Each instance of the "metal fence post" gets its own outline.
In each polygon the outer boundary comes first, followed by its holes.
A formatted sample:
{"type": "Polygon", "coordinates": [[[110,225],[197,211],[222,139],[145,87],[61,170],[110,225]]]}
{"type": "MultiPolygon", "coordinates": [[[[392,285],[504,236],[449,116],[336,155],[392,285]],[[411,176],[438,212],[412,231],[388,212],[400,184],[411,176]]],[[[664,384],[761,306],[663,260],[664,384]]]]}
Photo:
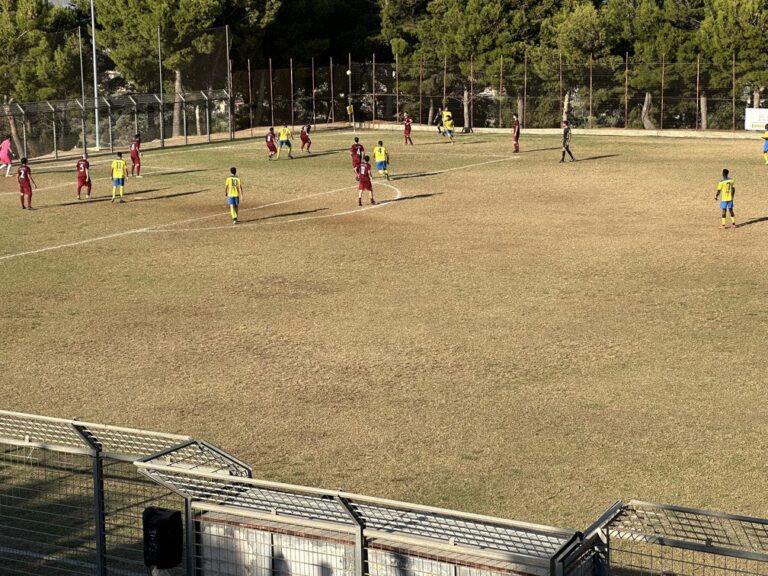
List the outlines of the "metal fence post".
{"type": "Polygon", "coordinates": [[[376,66],[375,53],[373,53],[372,58],[372,127],[375,128],[376,116],[376,83],[375,70],[376,66]]]}
{"type": "Polygon", "coordinates": [[[293,131],[295,122],[294,117],[295,106],[294,103],[294,85],[293,64],[293,60],[291,57],[289,60],[290,82],[290,98],[291,114],[290,112],[291,120],[291,128],[293,131]]]}
{"type": "Polygon", "coordinates": [[[210,119],[210,101],[208,97],[205,93],[201,91],[206,103],[206,126],[207,140],[210,144],[211,140],[210,119]]]}
{"type": "Polygon", "coordinates": [[[253,138],[253,110],[252,89],[251,66],[251,61],[249,57],[247,61],[248,80],[249,108],[250,135],[253,138]]]}
{"type": "Polygon", "coordinates": [[[526,127],[527,107],[527,102],[528,92],[527,87],[528,73],[527,47],[524,53],[524,84],[523,91],[524,89],[523,104],[523,110],[522,127],[525,128],[526,127]]]}
{"type": "Polygon", "coordinates": [[[400,116],[400,103],[399,80],[399,57],[397,53],[395,55],[395,76],[396,84],[395,88],[396,98],[396,116],[395,121],[399,120],[400,116]]]}
{"type": "Polygon", "coordinates": [[[102,98],[107,106],[108,131],[109,136],[110,150],[112,152],[114,152],[114,140],[113,136],[112,115],[112,108],[110,102],[106,98],[102,98]]]}
{"type": "Polygon", "coordinates": [[[471,54],[470,59],[470,111],[469,126],[471,132],[474,127],[474,68],[473,64],[474,56],[475,55],[471,54]]]}
{"type": "Polygon", "coordinates": [[[625,107],[624,128],[626,129],[628,126],[628,65],[628,51],[625,54],[625,83],[624,81],[625,95],[624,99],[625,101],[625,107]]]}
{"type": "Polygon", "coordinates": [[[226,53],[227,67],[227,79],[228,103],[229,140],[234,140],[234,132],[235,128],[233,120],[234,98],[232,72],[232,63],[230,53],[230,48],[229,25],[225,25],[225,32],[226,53]]]}
{"type": "Polygon", "coordinates": [[[445,55],[444,58],[443,82],[443,100],[442,104],[444,108],[447,104],[447,55],[445,55]]]}
{"type": "Polygon", "coordinates": [[[560,116],[558,124],[562,126],[562,122],[565,118],[564,100],[563,93],[563,72],[562,57],[562,53],[559,53],[559,100],[560,116]]]}
{"type": "Polygon", "coordinates": [[[333,77],[333,59],[331,56],[329,60],[330,94],[330,109],[329,120],[331,120],[331,123],[335,123],[335,99],[333,77]]]}
{"type": "Polygon", "coordinates": [[[271,122],[271,126],[274,126],[275,122],[274,121],[274,111],[273,88],[273,77],[272,64],[272,60],[270,57],[268,62],[269,70],[270,95],[270,106],[271,122]]]}
{"type": "Polygon", "coordinates": [[[164,149],[164,113],[163,102],[164,98],[163,91],[162,59],[161,50],[161,34],[159,25],[157,29],[158,47],[158,56],[159,74],[160,96],[159,100],[160,104],[160,147],[164,149]]]}
{"type": "Polygon", "coordinates": [[[316,129],[316,97],[315,74],[315,64],[314,57],[312,57],[311,62],[312,98],[312,123],[313,129],[316,129]]]}
{"type": "Polygon", "coordinates": [[[26,126],[26,114],[24,109],[17,103],[17,107],[18,107],[22,114],[22,139],[24,152],[23,156],[28,157],[27,135],[26,126]]]}
{"type": "Polygon", "coordinates": [[[664,113],[664,99],[665,77],[665,56],[666,55],[662,54],[661,67],[661,103],[660,126],[663,131],[664,113]]]}
{"type": "Polygon", "coordinates": [[[498,127],[501,128],[502,126],[502,119],[503,107],[502,103],[503,83],[503,55],[500,56],[499,79],[499,88],[498,105],[499,109],[498,114],[499,114],[498,118],[499,122],[498,127]]]}
{"type": "Polygon", "coordinates": [[[423,125],[423,89],[422,85],[423,81],[423,56],[420,57],[419,78],[419,123],[423,125]]]}
{"type": "Polygon", "coordinates": [[[593,116],[593,59],[592,54],[590,54],[589,63],[589,119],[588,124],[590,128],[592,128],[593,116]]]}
{"type": "Polygon", "coordinates": [[[197,559],[196,548],[196,534],[194,516],[190,499],[185,497],[184,502],[184,509],[186,530],[185,571],[187,576],[195,576],[197,573],[196,557],[197,559]]]}
{"type": "Polygon", "coordinates": [[[699,108],[700,88],[700,55],[697,55],[697,61],[696,84],[696,109],[695,124],[694,129],[699,129],[699,116],[700,112],[699,108]]]}
{"type": "Polygon", "coordinates": [[[186,101],[182,93],[176,95],[181,99],[182,103],[182,117],[183,125],[184,139],[185,145],[188,144],[188,135],[187,120],[187,116],[186,101]]]}
{"type": "Polygon", "coordinates": [[[51,110],[52,125],[53,135],[53,139],[54,155],[57,161],[59,156],[58,153],[57,134],[56,127],[56,120],[55,109],[48,100],[46,102],[51,110]]]}
{"type": "Polygon", "coordinates": [[[364,530],[365,528],[363,519],[355,512],[347,499],[337,495],[336,498],[355,525],[356,531],[356,537],[355,541],[356,547],[356,553],[355,557],[356,563],[354,572],[355,576],[364,576],[368,573],[366,544],[364,530]]]}
{"type": "Polygon", "coordinates": [[[736,65],[735,50],[732,55],[732,130],[735,131],[736,127],[736,65]]]}

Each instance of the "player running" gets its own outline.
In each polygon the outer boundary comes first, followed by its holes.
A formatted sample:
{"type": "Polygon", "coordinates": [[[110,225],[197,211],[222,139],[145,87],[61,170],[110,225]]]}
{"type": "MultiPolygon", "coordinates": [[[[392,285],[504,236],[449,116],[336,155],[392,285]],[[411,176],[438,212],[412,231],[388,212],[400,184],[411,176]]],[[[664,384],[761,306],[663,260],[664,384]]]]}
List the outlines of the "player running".
{"type": "Polygon", "coordinates": [[[273,160],[275,155],[279,152],[275,144],[276,135],[275,135],[273,127],[270,127],[268,132],[265,137],[266,145],[269,151],[268,160],[273,160]]]}
{"type": "Polygon", "coordinates": [[[311,153],[310,149],[312,142],[309,136],[312,127],[311,124],[307,124],[301,127],[300,138],[302,143],[301,147],[302,153],[306,144],[306,152],[311,153]]]}
{"type": "Polygon", "coordinates": [[[519,119],[517,114],[514,112],[512,116],[513,120],[513,131],[514,153],[519,153],[520,151],[519,141],[521,132],[521,128],[519,119]]]}
{"type": "Polygon", "coordinates": [[[124,203],[124,191],[125,179],[127,171],[127,167],[126,163],[122,158],[122,152],[117,152],[116,159],[112,161],[111,165],[112,191],[112,197],[111,202],[115,201],[117,191],[119,188],[120,198],[120,203],[124,203]]]}
{"type": "Polygon", "coordinates": [[[86,152],[84,152],[81,159],[79,159],[76,165],[77,173],[77,200],[81,200],[81,191],[84,186],[86,189],[86,198],[91,199],[91,192],[92,184],[89,169],[90,167],[86,152]]]}
{"type": "Polygon", "coordinates": [[[359,174],[358,169],[361,163],[364,156],[365,150],[364,146],[359,142],[359,138],[355,136],[354,142],[350,149],[350,153],[352,164],[353,170],[357,181],[359,174]]]}
{"type": "Polygon", "coordinates": [[[454,121],[450,112],[449,111],[447,117],[443,120],[444,135],[449,137],[451,144],[455,143],[454,142],[454,134],[455,128],[454,121]]]}
{"type": "Polygon", "coordinates": [[[10,176],[10,172],[12,165],[12,153],[11,146],[12,146],[10,137],[7,135],[0,145],[0,171],[2,168],[6,168],[6,177],[10,176]]]}
{"type": "Polygon", "coordinates": [[[21,160],[21,164],[17,170],[17,180],[19,184],[21,208],[24,209],[32,210],[32,184],[36,189],[37,185],[32,178],[32,173],[31,169],[27,164],[28,159],[24,156],[21,160]],[[27,200],[26,207],[25,204],[25,196],[27,200]]]}
{"type": "Polygon", "coordinates": [[[140,150],[141,144],[141,139],[140,134],[136,133],[130,145],[131,171],[131,176],[140,177],[141,163],[141,154],[140,150]]]}
{"type": "Polygon", "coordinates": [[[573,163],[575,159],[570,149],[570,145],[572,134],[568,121],[563,121],[564,130],[563,131],[563,141],[562,154],[561,158],[560,163],[564,163],[566,152],[570,157],[573,163]]]}
{"type": "MultiPolygon", "coordinates": [[[[766,165],[768,165],[768,123],[765,126],[765,131],[762,137],[763,141],[763,154],[764,160],[766,165]]],[[[2,151],[0,148],[0,155],[2,151]]]]}
{"type": "Polygon", "coordinates": [[[412,121],[408,114],[409,113],[404,113],[403,117],[404,133],[405,142],[403,143],[407,146],[410,143],[413,147],[413,142],[411,136],[412,125],[412,121]]]}
{"type": "Polygon", "coordinates": [[[722,179],[718,184],[715,196],[716,201],[720,196],[720,207],[722,211],[720,229],[726,229],[726,213],[729,209],[731,218],[732,228],[735,229],[736,227],[734,211],[733,207],[735,194],[735,186],[732,178],[729,178],[729,169],[723,169],[722,174],[722,179]]]}
{"type": "Polygon", "coordinates": [[[278,151],[275,159],[279,159],[281,150],[284,146],[288,148],[288,158],[293,159],[291,152],[291,144],[292,132],[290,128],[289,129],[286,123],[279,129],[278,136],[278,151]]]}
{"type": "Polygon", "coordinates": [[[380,176],[384,175],[388,181],[390,177],[388,172],[389,158],[388,152],[382,141],[378,141],[378,146],[375,147],[373,151],[374,159],[376,163],[376,168],[380,176]]]}
{"type": "Polygon", "coordinates": [[[443,134],[443,108],[439,107],[436,115],[433,121],[434,124],[436,124],[438,133],[441,135],[443,134]]]}
{"type": "Polygon", "coordinates": [[[365,155],[357,169],[358,178],[357,179],[359,183],[358,186],[358,205],[362,207],[362,194],[365,189],[370,192],[370,203],[375,206],[376,202],[373,197],[371,174],[370,156],[365,155]]]}
{"type": "Polygon", "coordinates": [[[230,167],[230,176],[225,181],[225,195],[228,199],[228,203],[233,225],[238,224],[238,209],[240,201],[245,198],[240,179],[237,176],[237,171],[236,167],[230,167]]]}

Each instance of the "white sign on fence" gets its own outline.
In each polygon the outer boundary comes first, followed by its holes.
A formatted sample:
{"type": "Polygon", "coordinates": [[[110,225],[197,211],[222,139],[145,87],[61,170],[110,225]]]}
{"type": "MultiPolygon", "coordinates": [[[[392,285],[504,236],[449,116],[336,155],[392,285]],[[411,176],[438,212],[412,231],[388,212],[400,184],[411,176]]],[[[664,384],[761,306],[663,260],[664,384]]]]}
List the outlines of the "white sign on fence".
{"type": "Polygon", "coordinates": [[[768,123],[768,108],[746,108],[745,119],[745,130],[763,131],[768,123]]]}

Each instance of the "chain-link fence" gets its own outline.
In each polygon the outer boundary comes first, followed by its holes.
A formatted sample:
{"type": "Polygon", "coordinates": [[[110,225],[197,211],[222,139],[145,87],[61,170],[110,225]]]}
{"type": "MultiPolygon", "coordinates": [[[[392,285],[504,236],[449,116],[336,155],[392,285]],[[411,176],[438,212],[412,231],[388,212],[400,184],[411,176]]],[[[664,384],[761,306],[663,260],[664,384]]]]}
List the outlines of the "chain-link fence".
{"type": "Polygon", "coordinates": [[[135,576],[150,573],[151,559],[162,556],[161,542],[172,542],[156,534],[148,546],[145,511],[159,507],[184,517],[177,534],[179,559],[153,574],[169,576],[711,576],[768,574],[768,520],[637,501],[615,503],[585,533],[340,492],[255,480],[249,466],[205,442],[179,436],[0,411],[0,571],[3,575],[106,575],[135,576]]]}

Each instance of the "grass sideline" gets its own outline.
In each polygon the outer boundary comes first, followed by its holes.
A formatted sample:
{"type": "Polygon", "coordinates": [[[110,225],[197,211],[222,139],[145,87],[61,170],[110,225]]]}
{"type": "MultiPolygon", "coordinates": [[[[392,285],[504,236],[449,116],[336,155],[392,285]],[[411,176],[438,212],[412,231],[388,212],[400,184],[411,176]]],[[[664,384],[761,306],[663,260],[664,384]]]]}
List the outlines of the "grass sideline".
{"type": "Polygon", "coordinates": [[[509,136],[460,135],[452,147],[433,134],[414,133],[417,147],[403,149],[399,134],[361,133],[368,150],[384,138],[393,156],[391,187],[373,183],[381,207],[358,209],[348,154],[352,134],[318,133],[313,156],[267,163],[263,142],[231,142],[145,153],[145,178],[128,180],[126,205],[109,203],[108,158],[95,159],[96,201],[74,200],[74,160],[39,166],[33,212],[20,211],[14,179],[0,179],[0,276],[3,285],[0,390],[2,408],[187,434],[211,441],[253,465],[256,476],[582,529],[616,499],[633,497],[767,517],[762,466],[768,428],[764,395],[768,209],[759,142],[573,137],[577,163],[560,165],[558,136],[527,136],[521,154],[513,159],[509,136]],[[735,177],[737,230],[720,231],[714,188],[724,166],[735,177]],[[246,188],[240,227],[230,225],[222,184],[230,166],[235,164],[246,188]]]}

